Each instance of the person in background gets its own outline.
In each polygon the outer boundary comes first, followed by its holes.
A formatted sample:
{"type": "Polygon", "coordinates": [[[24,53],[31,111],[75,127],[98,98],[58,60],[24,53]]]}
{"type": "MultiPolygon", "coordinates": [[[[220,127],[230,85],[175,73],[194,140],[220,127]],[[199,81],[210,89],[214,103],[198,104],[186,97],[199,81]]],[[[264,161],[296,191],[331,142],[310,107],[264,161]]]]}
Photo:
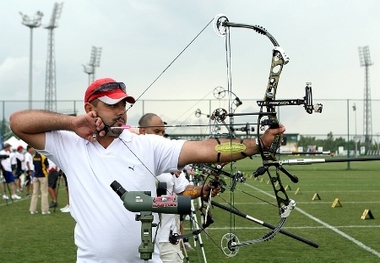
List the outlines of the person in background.
{"type": "Polygon", "coordinates": [[[13,170],[15,178],[15,182],[17,190],[16,191],[20,193],[23,192],[23,188],[21,184],[21,176],[25,171],[25,157],[23,153],[24,148],[20,145],[21,146],[18,146],[16,151],[13,156],[15,163],[13,170]]]}
{"type": "Polygon", "coordinates": [[[48,200],[48,174],[49,164],[48,160],[46,156],[36,151],[33,157],[34,172],[33,181],[33,192],[32,196],[29,210],[32,215],[38,213],[37,209],[37,205],[39,192],[41,192],[41,210],[43,215],[50,214],[48,200]]]}
{"type": "MultiPolygon", "coordinates": [[[[1,166],[6,183],[10,186],[11,196],[12,199],[21,199],[21,197],[16,194],[16,187],[14,175],[12,171],[11,162],[11,156],[12,152],[11,150],[11,146],[9,143],[5,143],[3,148],[4,149],[0,151],[0,155],[9,155],[9,158],[5,158],[1,160],[1,166]]],[[[3,194],[3,199],[9,199],[9,197],[8,196],[3,194]]]]}
{"type": "MultiPolygon", "coordinates": [[[[67,176],[70,190],[70,213],[76,222],[74,238],[77,249],[77,263],[116,262],[120,263],[133,262],[141,262],[139,251],[141,236],[141,222],[136,221],[135,214],[125,208],[119,196],[110,186],[116,180],[129,191],[150,191],[154,197],[156,190],[156,175],[180,170],[188,164],[195,163],[222,163],[241,159],[259,153],[259,145],[266,150],[278,135],[282,136],[286,128],[281,124],[279,128],[267,129],[260,138],[234,139],[210,139],[199,141],[169,140],[160,136],[143,136],[132,133],[125,128],[127,121],[127,103],[134,104],[135,99],[126,93],[126,85],[111,78],[96,79],[89,85],[84,94],[84,115],[72,116],[44,110],[25,110],[12,113],[9,120],[12,131],[21,139],[49,158],[63,170],[67,176]],[[231,143],[236,144],[240,151],[232,151],[231,143]]],[[[149,251],[150,263],[161,262],[156,251],[149,251]]],[[[212,189],[206,185],[203,189],[202,195],[209,195],[212,189]]]]}
{"type": "MultiPolygon", "coordinates": [[[[9,198],[7,194],[6,187],[6,182],[5,178],[3,174],[3,169],[1,163],[0,164],[0,189],[2,197],[4,200],[8,200],[9,198]]],[[[0,161],[4,159],[9,158],[9,154],[0,154],[0,161]]]]}
{"type": "Polygon", "coordinates": [[[65,188],[66,192],[67,202],[66,206],[62,208],[60,208],[61,212],[65,213],[69,213],[70,211],[70,203],[68,184],[67,178],[65,174],[61,169],[59,172],[60,176],[62,176],[65,182],[65,188]]]}
{"type": "Polygon", "coordinates": [[[1,168],[0,170],[0,189],[2,197],[4,200],[8,200],[9,198],[6,191],[5,187],[6,181],[3,175],[3,172],[1,168]]]}
{"type": "Polygon", "coordinates": [[[11,165],[11,168],[14,178],[16,190],[17,193],[19,193],[19,189],[17,185],[16,175],[15,175],[17,163],[16,158],[16,150],[11,148],[11,152],[9,156],[11,165]]]}
{"type": "Polygon", "coordinates": [[[50,196],[52,200],[50,204],[49,203],[49,208],[55,208],[58,206],[58,202],[57,198],[58,194],[57,184],[59,179],[59,172],[57,167],[49,158],[48,161],[49,165],[48,174],[48,191],[50,196]]]}
{"type": "MultiPolygon", "coordinates": [[[[180,218],[180,215],[170,214],[160,214],[160,227],[158,228],[157,239],[161,260],[165,263],[182,263],[184,257],[180,245],[180,240],[173,244],[170,240],[170,236],[175,235],[182,235],[181,231],[183,228],[183,223],[180,218]]],[[[161,174],[156,177],[159,182],[166,183],[166,194],[171,195],[177,194],[178,195],[191,195],[192,198],[200,197],[203,186],[198,186],[190,185],[189,181],[186,178],[185,173],[179,171],[161,174]]],[[[165,131],[165,127],[166,123],[157,115],[153,113],[147,113],[142,116],[138,122],[140,135],[158,135],[167,138],[165,131]]],[[[187,239],[185,247],[188,250],[193,250],[187,239]]],[[[214,195],[217,195],[218,189],[214,190],[214,195]]],[[[207,187],[213,188],[208,185],[207,187]]]]}
{"type": "Polygon", "coordinates": [[[27,144],[26,152],[24,156],[25,158],[26,173],[25,174],[25,197],[30,197],[30,190],[32,183],[34,172],[34,168],[33,159],[34,149],[32,146],[28,145],[27,144]]]}

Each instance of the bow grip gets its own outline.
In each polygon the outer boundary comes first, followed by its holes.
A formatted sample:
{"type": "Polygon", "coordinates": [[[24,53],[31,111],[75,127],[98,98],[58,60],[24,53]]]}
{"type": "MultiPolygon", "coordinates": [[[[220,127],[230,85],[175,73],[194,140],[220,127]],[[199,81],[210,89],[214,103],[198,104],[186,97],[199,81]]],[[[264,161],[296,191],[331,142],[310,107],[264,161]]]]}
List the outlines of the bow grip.
{"type": "Polygon", "coordinates": [[[281,137],[278,133],[276,136],[275,134],[275,138],[271,144],[268,150],[269,150],[270,153],[274,154],[278,151],[277,150],[280,146],[281,141],[281,137]]]}
{"type": "MultiPolygon", "coordinates": [[[[264,126],[268,126],[270,130],[271,129],[274,129],[279,128],[279,124],[277,120],[275,119],[269,118],[261,121],[261,125],[264,126]]],[[[274,141],[271,144],[268,150],[271,154],[275,154],[277,150],[280,146],[281,140],[281,138],[279,134],[278,133],[275,137],[274,141]]]]}
{"type": "MultiPolygon", "coordinates": [[[[280,146],[281,142],[281,138],[280,134],[276,134],[274,139],[269,148],[269,152],[273,154],[275,154],[280,146]]],[[[271,120],[270,124],[269,125],[269,129],[274,129],[279,128],[279,123],[277,121],[271,120]]]]}

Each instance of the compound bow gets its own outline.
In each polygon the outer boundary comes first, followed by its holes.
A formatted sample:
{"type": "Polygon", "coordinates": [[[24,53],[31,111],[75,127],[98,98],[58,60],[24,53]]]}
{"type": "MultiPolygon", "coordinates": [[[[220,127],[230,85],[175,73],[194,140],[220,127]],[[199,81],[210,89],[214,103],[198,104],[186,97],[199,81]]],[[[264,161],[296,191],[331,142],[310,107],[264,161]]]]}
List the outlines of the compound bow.
{"type": "MultiPolygon", "coordinates": [[[[270,240],[281,230],[291,212],[296,206],[295,201],[289,198],[281,182],[280,175],[280,171],[286,174],[294,183],[298,183],[298,178],[287,171],[276,161],[276,154],[280,146],[282,138],[278,135],[269,147],[265,146],[260,138],[260,132],[267,127],[272,128],[279,128],[279,121],[277,117],[276,106],[292,105],[304,105],[305,110],[310,114],[314,112],[321,112],[323,107],[321,104],[313,105],[311,87],[309,82],[306,87],[306,94],[303,99],[287,100],[276,100],[276,96],[277,88],[283,67],[289,62],[289,58],[274,37],[263,27],[229,22],[228,18],[223,15],[217,15],[214,21],[214,28],[217,34],[226,37],[226,58],[228,71],[227,71],[229,83],[229,90],[232,86],[231,79],[230,28],[232,27],[252,29],[258,33],[267,36],[273,45],[272,59],[267,87],[262,101],[257,102],[260,109],[260,113],[251,115],[258,115],[257,128],[257,137],[259,150],[263,161],[262,166],[258,168],[254,174],[255,177],[267,173],[273,188],[280,216],[280,220],[277,226],[272,228],[270,232],[256,239],[240,242],[236,235],[229,233],[223,236],[221,243],[224,253],[229,256],[235,256],[239,247],[258,243],[270,240]],[[271,175],[270,168],[275,167],[275,175],[271,175]]],[[[239,115],[232,113],[226,114],[232,118],[239,115]]],[[[233,180],[233,186],[237,182],[233,180]]]]}
{"type": "MultiPolygon", "coordinates": [[[[223,97],[227,91],[229,95],[230,105],[229,112],[221,108],[216,109],[208,116],[214,123],[218,127],[212,137],[216,137],[220,126],[225,126],[228,130],[228,138],[235,138],[234,116],[258,115],[257,128],[257,138],[259,151],[263,161],[262,165],[252,174],[256,177],[267,173],[274,191],[280,218],[278,225],[274,226],[244,214],[233,207],[233,205],[229,208],[208,199],[208,205],[214,205],[229,212],[246,218],[252,221],[271,229],[271,231],[259,238],[251,240],[240,242],[237,236],[231,233],[225,234],[221,241],[221,249],[229,257],[236,255],[240,247],[267,241],[273,238],[277,233],[281,233],[297,239],[314,247],[318,247],[318,245],[289,233],[281,229],[285,223],[292,210],[295,208],[296,202],[289,198],[280,180],[280,172],[285,173],[294,183],[298,182],[298,178],[284,169],[281,162],[277,161],[276,154],[281,143],[282,138],[278,135],[270,146],[266,147],[262,142],[260,138],[260,131],[264,130],[266,127],[275,128],[279,127],[279,121],[277,117],[276,106],[295,105],[303,105],[307,113],[321,112],[323,107],[320,103],[313,106],[312,99],[311,83],[307,83],[306,88],[306,93],[303,99],[280,100],[276,100],[276,93],[279,80],[283,68],[289,61],[289,59],[274,37],[263,27],[229,22],[228,18],[224,15],[219,15],[214,18],[214,28],[217,34],[226,38],[226,56],[227,68],[228,90],[218,87],[214,90],[214,96],[218,98],[223,97]],[[252,29],[258,33],[267,36],[273,45],[272,59],[268,83],[263,100],[256,101],[261,110],[257,113],[235,113],[236,108],[243,103],[232,91],[231,53],[230,40],[230,29],[231,27],[252,29]],[[270,174],[270,168],[275,168],[275,175],[270,174]],[[230,123],[227,125],[225,120],[229,116],[230,123]],[[231,96],[235,96],[235,99],[231,101],[231,96]]],[[[244,183],[245,179],[242,173],[238,171],[234,174],[223,171],[223,165],[219,164],[205,164],[201,166],[205,174],[214,176],[214,179],[210,182],[216,186],[225,186],[223,180],[221,180],[220,175],[224,175],[231,178],[231,182],[230,191],[233,192],[237,183],[244,183]]],[[[193,232],[193,235],[198,234],[206,228],[213,221],[209,221],[199,229],[193,232]]],[[[248,122],[242,130],[248,133],[250,129],[248,122]]],[[[175,241],[189,235],[184,235],[175,237],[175,241]]],[[[209,207],[207,207],[204,216],[210,218],[208,213],[209,207]]],[[[202,111],[196,110],[196,116],[200,116],[202,111]]],[[[143,93],[152,86],[156,79],[143,93]]],[[[177,56],[169,66],[179,57],[177,56]]],[[[166,71],[167,67],[160,75],[160,76],[166,71]]]]}

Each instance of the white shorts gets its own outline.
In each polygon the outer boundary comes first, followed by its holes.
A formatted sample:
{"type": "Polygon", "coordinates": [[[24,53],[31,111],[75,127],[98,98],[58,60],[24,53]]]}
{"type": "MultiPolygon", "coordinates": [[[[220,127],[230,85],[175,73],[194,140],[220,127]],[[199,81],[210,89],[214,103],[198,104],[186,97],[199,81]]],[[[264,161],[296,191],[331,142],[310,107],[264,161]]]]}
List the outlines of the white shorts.
{"type": "Polygon", "coordinates": [[[174,245],[169,242],[161,242],[160,241],[159,246],[160,257],[163,262],[164,263],[183,263],[183,261],[184,257],[180,248],[179,244],[175,245],[174,245]]]}

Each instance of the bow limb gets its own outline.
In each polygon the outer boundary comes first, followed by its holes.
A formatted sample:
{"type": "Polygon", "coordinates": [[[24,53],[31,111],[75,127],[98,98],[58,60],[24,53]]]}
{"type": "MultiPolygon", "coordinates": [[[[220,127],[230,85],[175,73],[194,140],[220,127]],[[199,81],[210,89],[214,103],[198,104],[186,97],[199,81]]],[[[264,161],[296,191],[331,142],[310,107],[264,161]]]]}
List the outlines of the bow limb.
{"type": "MultiPolygon", "coordinates": [[[[279,122],[276,111],[275,106],[270,103],[276,99],[277,88],[282,70],[285,64],[289,63],[289,59],[281,47],[275,46],[273,50],[271,66],[266,90],[264,96],[264,102],[267,102],[265,107],[267,113],[274,113],[266,116],[260,114],[258,124],[258,138],[260,138],[259,131],[268,126],[270,129],[279,127],[279,122]]],[[[279,133],[268,148],[264,146],[261,139],[259,139],[259,148],[261,156],[263,160],[263,167],[259,168],[261,173],[266,172],[268,175],[274,191],[279,210],[280,215],[282,219],[286,218],[295,205],[295,202],[289,198],[281,182],[279,171],[284,171],[284,169],[279,166],[276,167],[275,176],[271,175],[269,161],[276,161],[276,154],[277,150],[280,146],[282,138],[279,133]]],[[[298,181],[297,177],[291,176],[292,181],[298,181]]],[[[264,106],[261,106],[260,113],[264,113],[264,106]]],[[[257,171],[255,176],[259,175],[257,171]]],[[[286,172],[287,176],[291,174],[286,172]]],[[[281,221],[280,224],[284,224],[281,221]]]]}
{"type": "MultiPolygon", "coordinates": [[[[267,113],[274,113],[270,115],[267,115],[265,119],[263,119],[264,115],[259,115],[258,128],[259,150],[263,161],[263,166],[259,168],[255,175],[257,176],[261,173],[266,172],[272,185],[279,210],[280,220],[277,227],[270,232],[259,239],[246,242],[246,244],[258,243],[259,242],[266,241],[274,237],[280,230],[285,223],[287,218],[295,207],[296,203],[288,197],[285,189],[282,184],[279,171],[285,172],[295,183],[298,179],[279,166],[275,166],[275,175],[271,174],[270,169],[271,166],[268,161],[276,161],[276,153],[281,144],[282,138],[280,134],[277,134],[271,144],[267,149],[263,144],[259,133],[266,125],[271,129],[279,127],[279,122],[276,111],[275,106],[270,103],[276,99],[277,88],[283,67],[290,61],[281,47],[275,46],[272,53],[272,58],[267,87],[264,96],[264,102],[268,102],[265,107],[267,113]]],[[[260,106],[260,113],[264,112],[264,106],[260,106]]]]}
{"type": "MultiPolygon", "coordinates": [[[[270,102],[275,100],[276,96],[277,88],[282,70],[284,65],[288,63],[289,59],[285,54],[281,47],[274,47],[272,55],[272,61],[270,71],[269,78],[266,90],[264,96],[264,102],[270,102]]],[[[266,112],[274,114],[266,115],[267,118],[263,120],[264,115],[260,114],[259,119],[258,125],[261,125],[258,130],[258,133],[265,126],[269,126],[269,128],[279,128],[279,122],[276,111],[274,106],[268,103],[266,107],[266,112]]],[[[278,148],[280,147],[281,139],[280,135],[277,135],[275,139],[270,146],[265,152],[262,145],[259,145],[261,154],[263,160],[270,159],[276,159],[275,155],[278,148]]],[[[261,106],[260,113],[264,112],[264,108],[265,107],[261,106]]]]}

